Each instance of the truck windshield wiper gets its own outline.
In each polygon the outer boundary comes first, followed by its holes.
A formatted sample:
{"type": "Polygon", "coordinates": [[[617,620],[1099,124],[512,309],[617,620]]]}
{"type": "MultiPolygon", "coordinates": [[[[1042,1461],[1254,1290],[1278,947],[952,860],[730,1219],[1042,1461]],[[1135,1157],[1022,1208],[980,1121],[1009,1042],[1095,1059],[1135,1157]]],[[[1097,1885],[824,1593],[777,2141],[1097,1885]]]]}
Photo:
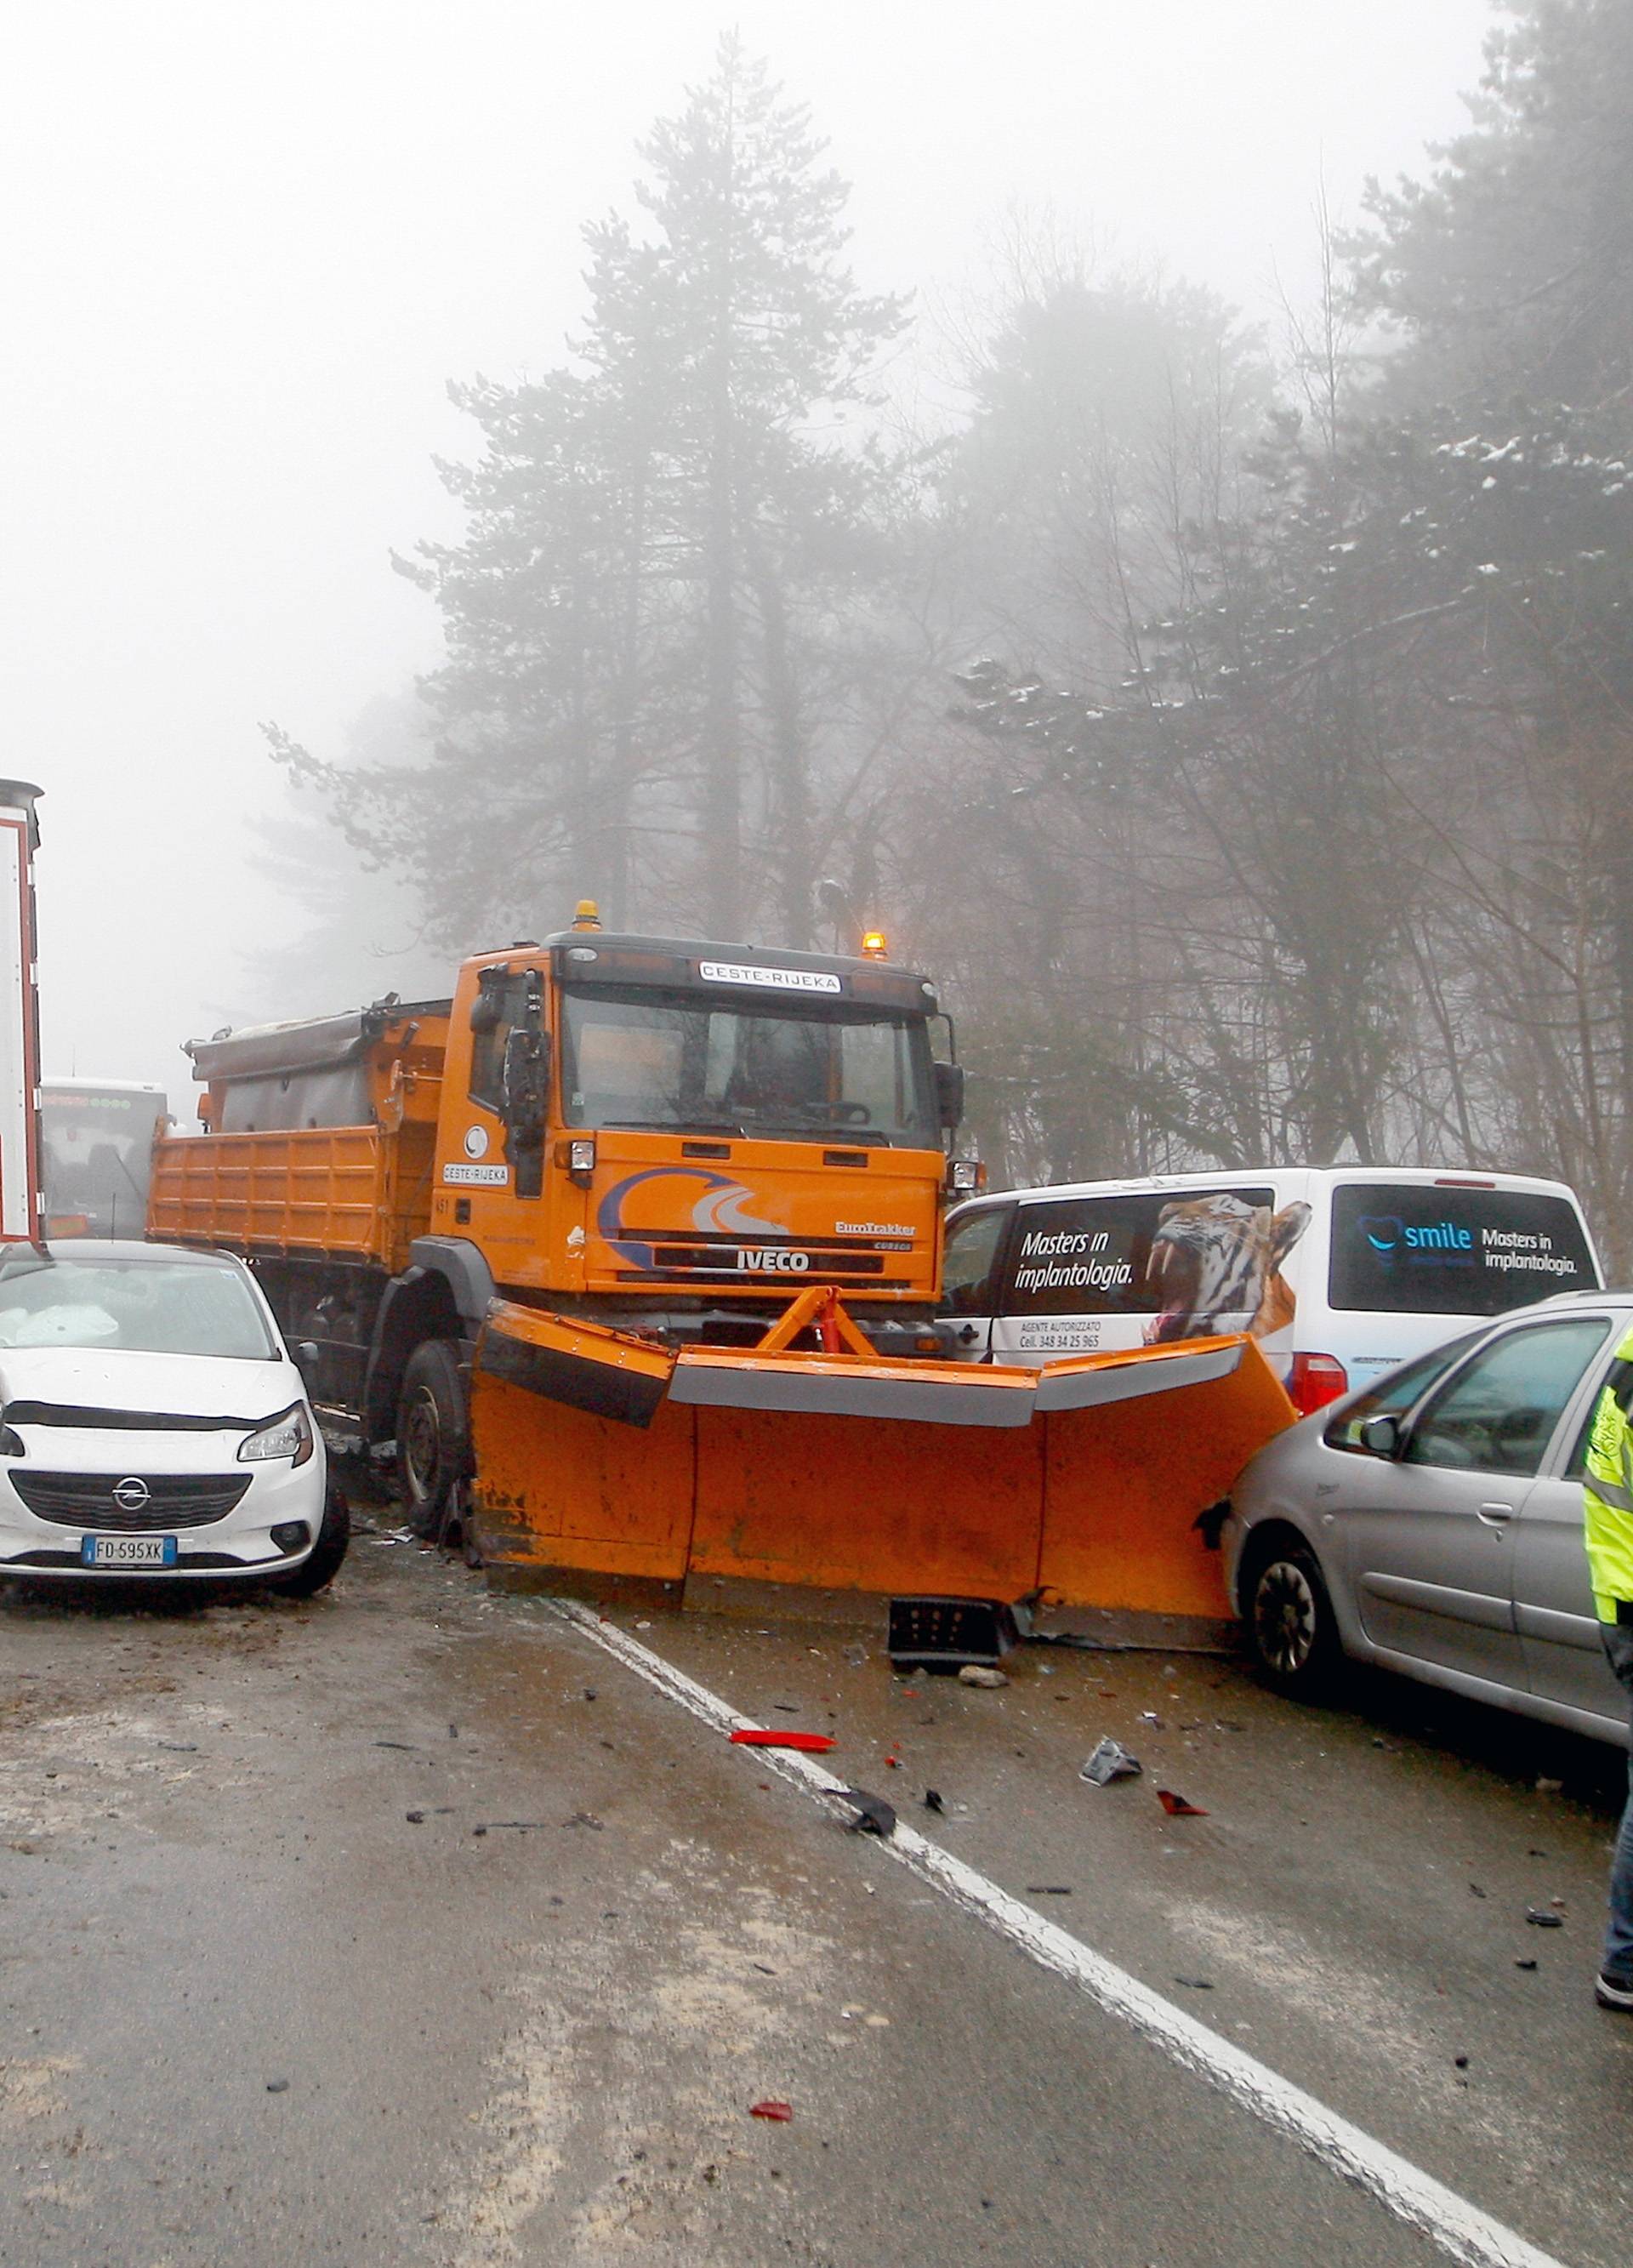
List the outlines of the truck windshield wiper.
{"type": "Polygon", "coordinates": [[[750,1116],[750,1128],[791,1134],[828,1141],[839,1141],[856,1146],[891,1146],[891,1138],[886,1130],[848,1124],[828,1124],[813,1119],[785,1117],[769,1114],[750,1116]]]}
{"type": "Polygon", "coordinates": [[[671,1132],[706,1132],[729,1134],[743,1138],[745,1129],[739,1120],[709,1116],[705,1114],[688,1114],[679,1116],[663,1119],[605,1120],[600,1123],[608,1130],[644,1130],[671,1132]]]}

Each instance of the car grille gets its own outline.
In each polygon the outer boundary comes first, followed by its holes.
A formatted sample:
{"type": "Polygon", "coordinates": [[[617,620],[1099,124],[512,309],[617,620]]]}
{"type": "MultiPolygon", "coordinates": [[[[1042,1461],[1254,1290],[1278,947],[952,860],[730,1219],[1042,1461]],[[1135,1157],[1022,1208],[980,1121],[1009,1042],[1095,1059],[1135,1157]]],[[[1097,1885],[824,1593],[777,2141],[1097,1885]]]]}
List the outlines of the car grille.
{"type": "Polygon", "coordinates": [[[55,1525],[110,1532],[173,1531],[205,1526],[224,1518],[240,1502],[252,1476],[124,1476],[105,1473],[90,1475],[18,1469],[14,1466],[8,1474],[12,1488],[34,1516],[55,1525]],[[142,1478],[150,1494],[140,1506],[128,1507],[116,1503],[113,1491],[126,1478],[142,1478]]]}
{"type": "MultiPolygon", "coordinates": [[[[273,1573],[286,1564],[282,1554],[272,1559],[246,1563],[224,1552],[190,1551],[181,1557],[176,1565],[188,1572],[218,1571],[245,1575],[273,1573]]],[[[31,1567],[49,1568],[85,1574],[89,1580],[92,1572],[86,1569],[78,1550],[35,1550],[0,1560],[0,1580],[11,1570],[31,1567]]],[[[157,1575],[174,1575],[176,1569],[151,1569],[96,1570],[94,1579],[99,1582],[149,1580],[157,1575]]]]}

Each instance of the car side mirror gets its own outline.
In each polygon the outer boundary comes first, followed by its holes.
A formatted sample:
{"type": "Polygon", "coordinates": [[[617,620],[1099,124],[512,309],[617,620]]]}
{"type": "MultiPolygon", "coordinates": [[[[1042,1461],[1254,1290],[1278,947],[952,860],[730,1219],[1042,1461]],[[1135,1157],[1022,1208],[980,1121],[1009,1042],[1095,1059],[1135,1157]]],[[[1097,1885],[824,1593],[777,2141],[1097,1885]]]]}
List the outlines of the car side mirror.
{"type": "Polygon", "coordinates": [[[1392,1459],[1397,1456],[1402,1445],[1402,1433],[1399,1418],[1394,1415],[1379,1414],[1366,1419],[1360,1427],[1358,1437],[1360,1446],[1372,1454],[1392,1459]]]}
{"type": "Polygon", "coordinates": [[[945,1130],[955,1130],[963,1121],[965,1101],[965,1073],[962,1065],[938,1062],[933,1064],[933,1070],[938,1123],[945,1130]]]}
{"type": "Polygon", "coordinates": [[[291,1351],[293,1359],[304,1380],[307,1381],[317,1370],[321,1361],[321,1351],[317,1342],[304,1340],[296,1344],[291,1351]]]}

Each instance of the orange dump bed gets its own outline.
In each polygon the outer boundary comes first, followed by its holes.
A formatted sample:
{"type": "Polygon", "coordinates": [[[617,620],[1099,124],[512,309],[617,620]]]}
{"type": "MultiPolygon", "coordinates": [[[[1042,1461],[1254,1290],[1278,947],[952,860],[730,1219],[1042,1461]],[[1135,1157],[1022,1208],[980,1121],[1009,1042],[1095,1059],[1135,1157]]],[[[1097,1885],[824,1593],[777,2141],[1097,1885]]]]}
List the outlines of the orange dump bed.
{"type": "Polygon", "coordinates": [[[394,1273],[408,1265],[409,1243],[428,1228],[435,1124],[408,1118],[394,1132],[370,1125],[170,1138],[156,1145],[148,1219],[149,1233],[154,1239],[253,1253],[329,1257],[344,1262],[372,1262],[394,1273]]]}

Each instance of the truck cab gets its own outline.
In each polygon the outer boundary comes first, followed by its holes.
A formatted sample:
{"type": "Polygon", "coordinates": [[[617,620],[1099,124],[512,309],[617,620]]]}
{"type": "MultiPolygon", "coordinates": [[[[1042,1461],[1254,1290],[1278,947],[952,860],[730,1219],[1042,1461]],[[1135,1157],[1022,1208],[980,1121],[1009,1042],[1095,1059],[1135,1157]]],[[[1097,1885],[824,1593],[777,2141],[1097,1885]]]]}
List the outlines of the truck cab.
{"type": "Polygon", "coordinates": [[[506,1293],[671,1339],[747,1344],[807,1281],[839,1284],[869,1335],[903,1353],[938,1351],[932,1316],[946,1174],[943,1131],[959,1117],[958,1073],[931,1053],[935,990],[925,978],[868,958],[845,959],[607,933],[587,918],[545,942],[465,963],[453,1000],[441,1098],[430,1233],[477,1246],[506,1293]]]}

